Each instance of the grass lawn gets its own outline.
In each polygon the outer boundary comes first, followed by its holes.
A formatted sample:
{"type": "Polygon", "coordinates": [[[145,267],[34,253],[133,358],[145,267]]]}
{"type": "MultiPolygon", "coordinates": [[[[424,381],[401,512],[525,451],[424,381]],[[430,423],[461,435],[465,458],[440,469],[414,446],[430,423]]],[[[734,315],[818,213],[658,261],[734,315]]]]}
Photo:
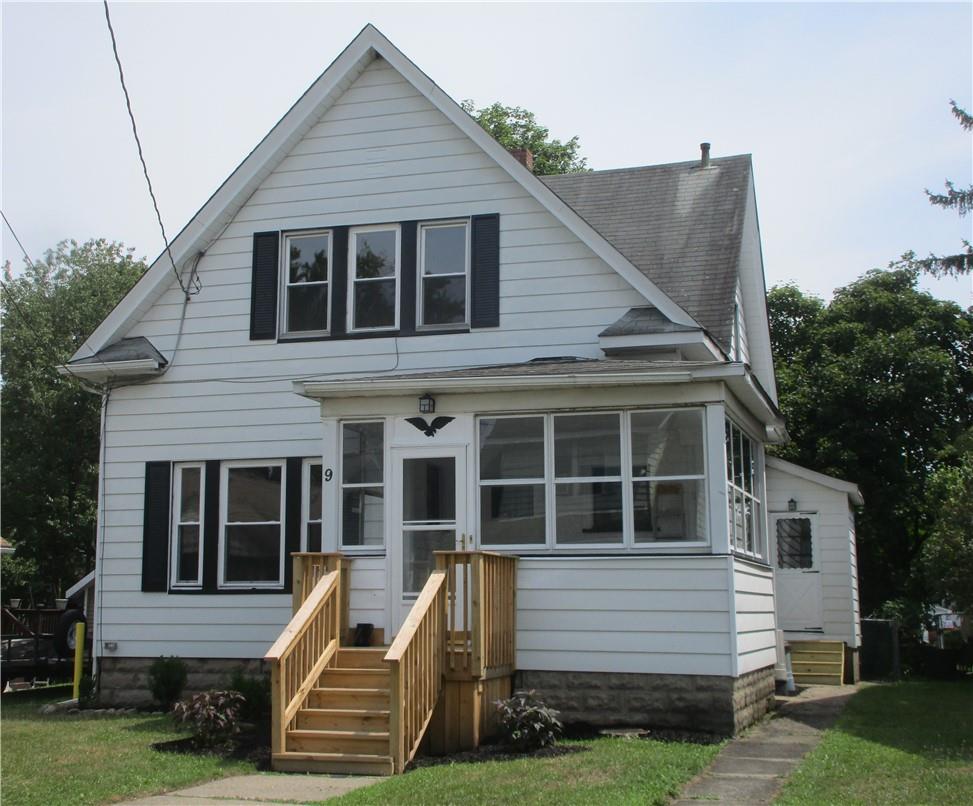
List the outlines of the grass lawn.
{"type": "Polygon", "coordinates": [[[254,772],[254,766],[245,762],[225,761],[216,757],[163,753],[152,750],[149,744],[179,737],[168,717],[140,714],[100,717],[92,715],[39,715],[38,710],[45,700],[35,699],[24,701],[5,696],[2,700],[2,762],[0,772],[3,806],[80,806],[84,804],[101,804],[136,795],[152,794],[233,773],[254,772]]]}
{"type": "Polygon", "coordinates": [[[866,687],[852,698],[839,720],[791,778],[777,801],[778,806],[802,806],[806,804],[948,804],[973,803],[973,682],[939,682],[911,681],[866,687]]]}
{"type": "Polygon", "coordinates": [[[617,738],[599,738],[594,740],[568,741],[564,745],[587,748],[579,752],[548,758],[446,764],[421,768],[329,801],[329,805],[352,806],[358,804],[519,804],[600,804],[665,804],[691,778],[712,760],[722,745],[700,745],[617,738]]]}

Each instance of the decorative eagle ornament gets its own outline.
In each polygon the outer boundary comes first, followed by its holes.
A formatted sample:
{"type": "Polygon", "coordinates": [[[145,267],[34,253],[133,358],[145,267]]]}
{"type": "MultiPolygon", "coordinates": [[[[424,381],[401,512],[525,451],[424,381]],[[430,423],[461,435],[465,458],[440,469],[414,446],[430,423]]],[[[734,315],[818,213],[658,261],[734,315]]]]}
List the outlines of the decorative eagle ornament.
{"type": "Polygon", "coordinates": [[[437,432],[455,419],[454,417],[444,416],[436,416],[430,424],[423,417],[416,417],[406,418],[406,421],[422,432],[428,437],[434,437],[437,432]]]}

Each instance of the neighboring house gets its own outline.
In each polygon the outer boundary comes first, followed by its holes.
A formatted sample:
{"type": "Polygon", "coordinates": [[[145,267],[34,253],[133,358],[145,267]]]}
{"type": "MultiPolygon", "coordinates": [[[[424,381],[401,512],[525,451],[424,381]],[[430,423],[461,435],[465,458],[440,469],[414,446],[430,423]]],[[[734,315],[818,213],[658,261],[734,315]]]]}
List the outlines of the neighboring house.
{"type": "Polygon", "coordinates": [[[685,727],[732,734],[764,713],[772,700],[776,654],[774,571],[769,561],[765,445],[787,439],[776,399],[752,167],[749,155],[674,164],[539,178],[498,144],[378,31],[368,25],[307,91],[178,235],[171,251],[185,286],[194,271],[202,290],[187,298],[163,254],[101,325],[70,363],[73,374],[108,382],[95,634],[102,696],[112,703],[146,696],[144,670],[158,655],[179,655],[191,666],[190,687],[218,686],[235,666],[257,670],[268,654],[278,698],[274,759],[279,768],[386,772],[401,768],[429,732],[432,748],[478,741],[490,701],[516,685],[535,689],[569,721],[685,727]],[[358,624],[371,624],[373,644],[395,642],[391,651],[335,649],[358,624]],[[433,718],[437,700],[455,710],[433,718]]]}

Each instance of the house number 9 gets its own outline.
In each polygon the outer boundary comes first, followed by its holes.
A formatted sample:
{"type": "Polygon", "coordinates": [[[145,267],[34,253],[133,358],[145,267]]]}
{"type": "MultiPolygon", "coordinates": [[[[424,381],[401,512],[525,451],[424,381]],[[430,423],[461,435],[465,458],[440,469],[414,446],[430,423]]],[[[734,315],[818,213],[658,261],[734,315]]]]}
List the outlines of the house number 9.
{"type": "Polygon", "coordinates": [[[329,483],[333,477],[333,472],[331,468],[327,468],[324,472],[324,480],[329,483]]]}

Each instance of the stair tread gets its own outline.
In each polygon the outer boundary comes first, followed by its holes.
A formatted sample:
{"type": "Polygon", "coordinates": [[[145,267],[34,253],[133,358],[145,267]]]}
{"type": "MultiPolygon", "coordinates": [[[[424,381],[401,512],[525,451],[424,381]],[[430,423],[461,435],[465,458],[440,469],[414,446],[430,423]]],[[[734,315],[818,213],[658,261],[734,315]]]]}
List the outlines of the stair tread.
{"type": "Polygon", "coordinates": [[[318,686],[311,691],[332,693],[377,694],[389,694],[389,688],[365,688],[343,687],[318,686]]]}
{"type": "Polygon", "coordinates": [[[358,667],[349,667],[340,666],[336,667],[330,667],[324,670],[323,674],[327,674],[333,672],[337,672],[341,673],[352,672],[360,674],[382,676],[390,674],[390,669],[386,668],[358,667]]]}
{"type": "Polygon", "coordinates": [[[333,708],[324,708],[302,707],[298,713],[308,713],[316,715],[321,714],[347,716],[386,716],[390,715],[390,710],[374,709],[355,709],[333,708]]]}
{"type": "Polygon", "coordinates": [[[298,728],[296,729],[288,729],[287,736],[296,736],[306,738],[332,738],[353,739],[357,738],[370,739],[386,739],[390,736],[388,731],[372,731],[329,729],[298,728]]]}
{"type": "Polygon", "coordinates": [[[273,753],[273,758],[327,761],[358,762],[368,763],[373,762],[386,762],[391,761],[391,756],[387,755],[354,753],[313,752],[309,751],[286,751],[278,753],[273,753]]]}

